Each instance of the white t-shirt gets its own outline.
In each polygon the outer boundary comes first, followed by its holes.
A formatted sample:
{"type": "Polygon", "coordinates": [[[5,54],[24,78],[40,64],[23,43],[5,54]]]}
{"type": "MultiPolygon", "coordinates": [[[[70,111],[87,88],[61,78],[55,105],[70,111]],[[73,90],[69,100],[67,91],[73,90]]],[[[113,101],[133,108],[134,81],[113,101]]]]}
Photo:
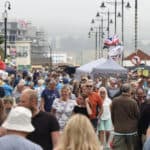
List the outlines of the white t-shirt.
{"type": "Polygon", "coordinates": [[[72,113],[73,110],[75,105],[76,105],[76,101],[68,99],[67,101],[62,101],[61,99],[57,98],[56,98],[53,103],[52,108],[56,110],[56,117],[59,123],[61,131],[63,129],[66,123],[70,117],[71,117],[72,113]]]}
{"type": "Polygon", "coordinates": [[[113,102],[108,98],[106,98],[103,103],[103,112],[101,116],[101,120],[107,120],[111,118],[110,108],[110,104],[113,102]]]}

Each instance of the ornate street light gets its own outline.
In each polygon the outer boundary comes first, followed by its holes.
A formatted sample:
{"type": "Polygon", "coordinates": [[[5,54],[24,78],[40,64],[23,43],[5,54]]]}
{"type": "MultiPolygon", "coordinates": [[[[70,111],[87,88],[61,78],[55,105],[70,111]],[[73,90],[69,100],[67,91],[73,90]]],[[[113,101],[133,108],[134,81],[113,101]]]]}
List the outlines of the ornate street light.
{"type": "Polygon", "coordinates": [[[53,67],[53,63],[52,54],[52,47],[53,46],[49,45],[49,55],[50,53],[49,62],[50,60],[49,71],[51,72],[53,67]]]}
{"type": "Polygon", "coordinates": [[[137,51],[137,47],[138,35],[138,0],[135,0],[135,51],[137,51]]]}
{"type": "MultiPolygon", "coordinates": [[[[114,29],[115,34],[116,33],[117,27],[117,0],[115,0],[114,4],[115,8],[114,16],[115,18],[114,29]]],[[[106,7],[104,2],[102,2],[100,6],[103,10],[105,7],[106,7]]],[[[111,2],[107,2],[111,4],[113,3],[111,2]]]]}
{"type": "Polygon", "coordinates": [[[4,40],[5,38],[4,47],[4,62],[7,57],[7,14],[8,16],[7,11],[8,10],[12,9],[11,8],[11,3],[8,1],[6,1],[4,5],[5,10],[4,11],[4,40]]]}
{"type": "Polygon", "coordinates": [[[124,7],[128,8],[131,8],[131,6],[129,2],[126,3],[128,4],[124,7]]]}
{"type": "Polygon", "coordinates": [[[111,18],[110,20],[110,24],[113,24],[113,20],[111,18]]]}
{"type": "Polygon", "coordinates": [[[103,8],[105,8],[106,7],[104,2],[102,2],[100,7],[103,8]]]}
{"type": "MultiPolygon", "coordinates": [[[[91,27],[90,30],[90,36],[92,32],[93,33],[95,34],[95,59],[97,59],[98,55],[98,46],[97,42],[98,38],[97,27],[95,32],[94,30],[94,27],[91,27]]],[[[93,19],[92,18],[91,24],[95,24],[95,20],[93,19]]]]}

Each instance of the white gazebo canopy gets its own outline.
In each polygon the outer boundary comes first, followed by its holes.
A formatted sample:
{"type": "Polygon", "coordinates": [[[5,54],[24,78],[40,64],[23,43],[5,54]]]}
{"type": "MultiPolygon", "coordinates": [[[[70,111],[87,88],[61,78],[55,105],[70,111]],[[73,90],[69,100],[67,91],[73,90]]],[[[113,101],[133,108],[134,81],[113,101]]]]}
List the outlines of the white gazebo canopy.
{"type": "Polygon", "coordinates": [[[94,77],[96,74],[99,75],[97,74],[101,74],[105,75],[106,73],[106,75],[111,74],[124,74],[122,75],[127,74],[127,69],[126,69],[120,65],[112,59],[111,58],[109,59],[102,64],[99,65],[93,68],[92,76],[94,77]]]}
{"type": "Polygon", "coordinates": [[[83,65],[76,69],[75,77],[78,79],[80,79],[81,76],[87,75],[91,75],[91,74],[93,70],[93,68],[94,68],[104,63],[106,60],[105,58],[103,58],[95,60],[83,65]]]}

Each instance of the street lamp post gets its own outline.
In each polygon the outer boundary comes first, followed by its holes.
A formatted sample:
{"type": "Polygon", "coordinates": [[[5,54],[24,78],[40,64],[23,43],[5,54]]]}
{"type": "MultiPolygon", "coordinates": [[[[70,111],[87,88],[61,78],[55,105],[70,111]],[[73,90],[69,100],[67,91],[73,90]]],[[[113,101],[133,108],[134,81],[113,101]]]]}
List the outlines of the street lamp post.
{"type": "Polygon", "coordinates": [[[93,24],[95,24],[96,21],[100,21],[100,22],[99,26],[95,26],[89,30],[93,32],[92,33],[95,33],[95,59],[102,57],[103,57],[102,44],[103,46],[103,40],[104,36],[103,38],[104,32],[103,30],[104,26],[103,24],[104,20],[102,16],[100,16],[100,14],[101,13],[97,12],[95,21],[93,18],[91,22],[93,24]],[[92,31],[94,31],[95,28],[95,32],[92,31]],[[99,18],[101,17],[101,19],[99,18]],[[99,46],[99,50],[98,48],[99,46]]]}
{"type": "Polygon", "coordinates": [[[122,42],[124,45],[124,0],[122,0],[122,42]]]}
{"type": "MultiPolygon", "coordinates": [[[[101,27],[102,29],[101,34],[102,32],[101,37],[101,43],[103,43],[104,41],[103,42],[104,37],[103,30],[104,26],[103,28],[103,22],[106,21],[107,21],[107,38],[111,37],[110,36],[110,24],[114,23],[113,22],[111,18],[110,20],[110,14],[113,14],[113,12],[111,12],[110,13],[109,8],[107,12],[101,12],[101,14],[105,15],[106,14],[107,15],[107,19],[105,21],[102,16],[101,21],[101,27]]],[[[104,53],[103,48],[103,46],[101,49],[101,54],[102,58],[104,55],[103,51],[104,53]]],[[[102,45],[103,44],[101,44],[101,45],[102,45]]]]}
{"type": "MultiPolygon", "coordinates": [[[[93,32],[94,34],[95,32],[95,59],[99,58],[98,57],[98,45],[97,40],[98,42],[98,36],[97,27],[95,27],[91,27],[90,32],[91,34],[93,32]],[[94,32],[94,28],[97,30],[94,32]]],[[[91,24],[94,24],[95,22],[94,18],[93,20],[92,18],[91,24]]],[[[100,30],[100,27],[99,28],[100,30]]]]}
{"type": "MultiPolygon", "coordinates": [[[[103,23],[104,21],[102,16],[101,21],[101,34],[102,32],[101,37],[101,45],[103,44],[103,40],[104,36],[102,35],[104,34],[103,31],[104,25],[103,27],[103,23]]],[[[103,47],[101,46],[101,57],[103,57],[103,47]]]]}
{"type": "Polygon", "coordinates": [[[91,33],[94,33],[95,37],[95,59],[97,59],[98,55],[97,57],[98,53],[98,47],[97,43],[98,37],[97,28],[95,32],[94,31],[93,27],[91,27],[90,30],[89,35],[89,39],[91,37],[91,33]]]}
{"type": "Polygon", "coordinates": [[[138,38],[137,40],[138,35],[137,31],[138,33],[138,0],[135,0],[135,51],[137,51],[137,44],[138,38]]]}
{"type": "Polygon", "coordinates": [[[7,56],[7,10],[10,10],[11,9],[11,5],[9,1],[6,1],[4,7],[5,7],[4,14],[4,40],[5,38],[4,47],[4,62],[6,60],[7,56]]]}
{"type": "MultiPolygon", "coordinates": [[[[98,39],[99,47],[99,59],[101,55],[101,36],[100,31],[101,33],[101,28],[100,23],[98,28],[99,32],[99,39],[98,37],[99,41],[98,39]]],[[[96,17],[99,21],[100,16],[99,12],[97,12],[96,17]]]]}
{"type": "MultiPolygon", "coordinates": [[[[121,1],[121,5],[122,7],[121,8],[122,12],[122,16],[121,15],[120,13],[118,13],[118,17],[122,17],[122,18],[121,24],[122,38],[122,43],[124,46],[124,0],[121,1]]],[[[131,8],[129,1],[126,6],[126,8],[131,8]]],[[[122,56],[122,64],[123,66],[124,53],[123,51],[122,56]]]]}
{"type": "MultiPolygon", "coordinates": [[[[124,0],[122,0],[121,4],[121,8],[122,12],[121,10],[122,16],[119,11],[118,16],[118,17],[122,17],[121,24],[122,38],[122,42],[124,45],[124,4],[125,4],[124,0]]],[[[129,1],[125,7],[127,8],[131,8],[129,1]]]]}
{"type": "MultiPolygon", "coordinates": [[[[114,10],[115,8],[114,15],[114,20],[115,18],[114,25],[114,32],[116,35],[117,29],[117,0],[113,1],[115,2],[108,2],[106,3],[113,4],[114,4],[114,10]]],[[[106,7],[104,2],[103,1],[100,7],[102,8],[105,8],[106,7]]]]}
{"type": "Polygon", "coordinates": [[[110,13],[108,9],[107,15],[108,19],[108,23],[107,27],[108,39],[109,37],[110,32],[109,34],[110,31],[110,13]]]}
{"type": "Polygon", "coordinates": [[[117,0],[115,0],[115,23],[114,28],[115,26],[115,31],[114,31],[116,35],[117,29],[117,0]]]}
{"type": "Polygon", "coordinates": [[[49,64],[49,71],[52,71],[53,64],[52,59],[52,48],[49,44],[49,53],[50,51],[49,55],[50,53],[49,59],[50,63],[49,64]]]}

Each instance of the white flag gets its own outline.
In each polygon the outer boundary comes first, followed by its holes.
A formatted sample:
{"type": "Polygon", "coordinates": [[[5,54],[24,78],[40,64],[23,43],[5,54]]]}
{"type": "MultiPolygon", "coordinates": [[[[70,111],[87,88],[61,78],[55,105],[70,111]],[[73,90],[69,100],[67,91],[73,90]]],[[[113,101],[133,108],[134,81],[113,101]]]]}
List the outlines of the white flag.
{"type": "Polygon", "coordinates": [[[108,54],[110,57],[118,55],[122,55],[123,50],[123,46],[119,46],[121,45],[114,47],[109,49],[109,53],[108,54]]]}
{"type": "Polygon", "coordinates": [[[123,50],[123,46],[119,46],[121,45],[117,46],[116,46],[112,48],[112,46],[109,50],[109,54],[108,52],[109,57],[113,58],[112,59],[116,61],[120,61],[122,57],[123,50]]]}

